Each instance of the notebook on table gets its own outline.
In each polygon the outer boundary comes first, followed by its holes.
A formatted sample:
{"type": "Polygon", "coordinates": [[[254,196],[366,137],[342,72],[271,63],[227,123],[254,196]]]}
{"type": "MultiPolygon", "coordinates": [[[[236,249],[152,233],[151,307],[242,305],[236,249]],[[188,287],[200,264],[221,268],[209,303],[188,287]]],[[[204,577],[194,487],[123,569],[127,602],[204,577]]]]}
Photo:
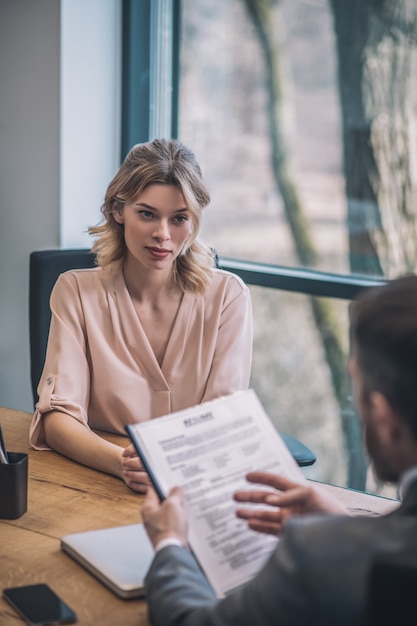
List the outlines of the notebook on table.
{"type": "Polygon", "coordinates": [[[126,599],[144,597],[144,579],[154,555],[154,551],[145,531],[143,524],[136,524],[68,534],[61,539],[61,549],[74,559],[121,598],[126,599]]]}

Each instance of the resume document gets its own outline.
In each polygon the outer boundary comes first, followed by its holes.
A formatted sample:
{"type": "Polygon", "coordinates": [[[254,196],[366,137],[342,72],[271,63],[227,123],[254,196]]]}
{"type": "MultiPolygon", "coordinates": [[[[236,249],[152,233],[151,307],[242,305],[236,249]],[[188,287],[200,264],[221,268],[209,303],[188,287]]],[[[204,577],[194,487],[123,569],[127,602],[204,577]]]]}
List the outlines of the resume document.
{"type": "Polygon", "coordinates": [[[249,389],[181,411],[143,423],[127,426],[127,430],[160,497],[164,498],[174,485],[183,486],[189,525],[189,544],[196,558],[218,597],[223,597],[252,578],[262,566],[276,545],[278,538],[254,532],[247,528],[246,522],[237,518],[234,513],[239,504],[233,500],[233,492],[254,488],[245,479],[246,472],[257,470],[277,473],[299,481],[305,481],[304,476],[264,410],[255,392],[249,389]]]}

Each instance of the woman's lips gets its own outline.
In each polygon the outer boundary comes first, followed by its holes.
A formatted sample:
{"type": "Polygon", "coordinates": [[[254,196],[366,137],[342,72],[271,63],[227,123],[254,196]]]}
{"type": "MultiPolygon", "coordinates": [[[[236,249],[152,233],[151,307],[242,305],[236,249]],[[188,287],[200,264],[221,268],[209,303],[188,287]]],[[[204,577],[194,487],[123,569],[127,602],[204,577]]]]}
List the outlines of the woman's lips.
{"type": "Polygon", "coordinates": [[[163,259],[170,255],[172,251],[162,248],[150,247],[146,247],[151,256],[158,259],[163,259]]]}

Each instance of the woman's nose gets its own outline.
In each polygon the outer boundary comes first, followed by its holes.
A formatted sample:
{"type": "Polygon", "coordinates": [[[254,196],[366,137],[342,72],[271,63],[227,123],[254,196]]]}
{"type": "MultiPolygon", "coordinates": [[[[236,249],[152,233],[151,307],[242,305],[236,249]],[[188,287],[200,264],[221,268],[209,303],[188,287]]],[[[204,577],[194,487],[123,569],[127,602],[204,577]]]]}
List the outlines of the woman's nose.
{"type": "Polygon", "coordinates": [[[159,240],[160,241],[165,241],[169,239],[170,239],[170,233],[168,225],[168,223],[166,222],[160,221],[157,225],[154,231],[153,236],[154,238],[159,240]]]}

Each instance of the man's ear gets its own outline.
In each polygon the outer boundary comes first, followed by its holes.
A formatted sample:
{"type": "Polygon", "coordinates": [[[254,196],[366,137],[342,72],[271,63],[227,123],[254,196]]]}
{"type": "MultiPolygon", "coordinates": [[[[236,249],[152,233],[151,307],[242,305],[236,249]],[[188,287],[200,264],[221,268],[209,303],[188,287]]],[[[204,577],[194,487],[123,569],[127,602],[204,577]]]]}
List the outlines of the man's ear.
{"type": "Polygon", "coordinates": [[[386,397],[382,393],[374,391],[370,395],[370,406],[373,424],[377,428],[381,442],[387,443],[396,441],[401,433],[402,422],[398,416],[397,412],[392,406],[386,397]]]}

